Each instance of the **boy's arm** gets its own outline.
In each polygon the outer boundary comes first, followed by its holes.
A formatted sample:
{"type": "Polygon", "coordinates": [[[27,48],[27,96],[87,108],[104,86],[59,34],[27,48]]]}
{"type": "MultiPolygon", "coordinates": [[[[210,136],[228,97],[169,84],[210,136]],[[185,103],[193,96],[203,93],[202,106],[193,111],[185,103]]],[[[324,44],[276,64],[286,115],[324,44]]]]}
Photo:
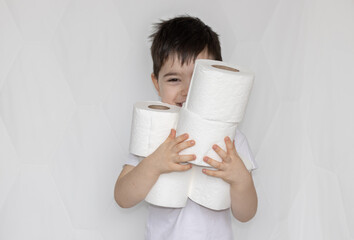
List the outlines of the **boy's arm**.
{"type": "Polygon", "coordinates": [[[253,181],[251,173],[249,175],[244,177],[245,182],[238,184],[230,184],[231,206],[232,213],[235,218],[242,222],[246,222],[253,218],[257,211],[257,207],[258,203],[257,195],[253,181]]]}
{"type": "Polygon", "coordinates": [[[150,190],[157,180],[159,176],[155,169],[152,168],[153,164],[149,164],[150,159],[147,157],[142,160],[136,167],[129,165],[125,165],[115,184],[114,194],[115,200],[120,207],[124,208],[128,208],[134,206],[144,199],[150,190]]]}
{"type": "Polygon", "coordinates": [[[231,206],[232,213],[235,218],[242,222],[247,222],[256,214],[258,202],[257,195],[254,185],[251,173],[247,169],[237,152],[234,144],[229,137],[225,137],[225,142],[227,151],[225,151],[219,146],[215,144],[213,148],[216,152],[223,160],[221,163],[209,157],[205,157],[204,161],[218,170],[203,169],[203,172],[208,175],[221,178],[225,181],[230,184],[231,206]]]}
{"type": "MultiPolygon", "coordinates": [[[[246,222],[253,218],[254,215],[256,214],[258,202],[257,195],[254,184],[252,176],[252,172],[249,173],[243,170],[244,176],[245,181],[238,185],[234,184],[230,184],[231,204],[231,208],[233,216],[237,219],[242,222],[246,222]]],[[[257,168],[257,165],[255,161],[247,140],[245,136],[239,130],[236,134],[238,141],[236,145],[236,150],[243,154],[244,156],[248,156],[250,161],[252,162],[254,167],[251,169],[253,170],[257,168]]]]}

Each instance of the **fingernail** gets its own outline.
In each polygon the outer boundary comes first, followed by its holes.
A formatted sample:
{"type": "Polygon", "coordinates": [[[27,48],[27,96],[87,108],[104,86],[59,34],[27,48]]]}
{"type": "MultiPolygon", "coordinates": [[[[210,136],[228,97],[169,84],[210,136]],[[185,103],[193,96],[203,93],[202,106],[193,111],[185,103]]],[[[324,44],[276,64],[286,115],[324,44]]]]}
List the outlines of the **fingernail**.
{"type": "Polygon", "coordinates": [[[203,159],[206,163],[208,161],[208,157],[204,157],[203,159]]]}
{"type": "Polygon", "coordinates": [[[194,155],[194,159],[196,159],[196,155],[194,155]]]}
{"type": "Polygon", "coordinates": [[[217,148],[216,144],[215,146],[214,144],[212,148],[215,150],[217,148]]]}
{"type": "Polygon", "coordinates": [[[190,143],[191,143],[192,145],[196,143],[195,142],[193,139],[190,143]]]}
{"type": "Polygon", "coordinates": [[[201,171],[204,173],[206,173],[206,170],[204,169],[201,171]]]}

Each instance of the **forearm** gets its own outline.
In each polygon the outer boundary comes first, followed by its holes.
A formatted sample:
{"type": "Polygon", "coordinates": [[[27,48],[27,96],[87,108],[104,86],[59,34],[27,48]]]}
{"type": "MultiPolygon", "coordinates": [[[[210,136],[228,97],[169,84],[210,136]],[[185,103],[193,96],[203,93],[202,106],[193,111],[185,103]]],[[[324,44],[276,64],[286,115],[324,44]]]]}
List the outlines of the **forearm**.
{"type": "Polygon", "coordinates": [[[115,186],[115,199],[119,206],[126,208],[133,207],[144,199],[158,179],[159,175],[155,170],[154,172],[153,166],[150,162],[149,156],[148,158],[143,159],[140,163],[118,181],[115,186]]]}
{"type": "Polygon", "coordinates": [[[237,219],[242,222],[246,222],[253,218],[256,213],[257,209],[258,202],[257,195],[251,174],[249,174],[249,178],[241,184],[236,185],[230,184],[231,204],[231,208],[233,216],[237,219]]]}

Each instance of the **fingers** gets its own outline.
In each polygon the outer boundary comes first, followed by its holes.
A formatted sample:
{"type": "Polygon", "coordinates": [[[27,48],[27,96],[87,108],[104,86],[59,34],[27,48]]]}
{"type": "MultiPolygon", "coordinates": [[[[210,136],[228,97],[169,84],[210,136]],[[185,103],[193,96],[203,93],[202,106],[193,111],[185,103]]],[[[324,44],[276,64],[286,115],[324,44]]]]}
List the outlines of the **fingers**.
{"type": "Polygon", "coordinates": [[[175,139],[175,141],[177,144],[182,142],[188,139],[189,135],[187,133],[183,133],[185,134],[182,134],[175,139]]]}
{"type": "Polygon", "coordinates": [[[206,174],[207,175],[220,178],[222,177],[222,172],[218,170],[203,169],[202,172],[206,174]]]}
{"type": "Polygon", "coordinates": [[[176,134],[176,130],[175,129],[171,129],[170,133],[168,137],[168,139],[169,139],[173,140],[175,138],[176,134]]]}
{"type": "Polygon", "coordinates": [[[175,169],[173,170],[178,171],[184,171],[188,170],[192,168],[192,164],[186,164],[184,165],[180,164],[176,164],[175,167],[175,169]]]}
{"type": "Polygon", "coordinates": [[[234,139],[232,143],[231,139],[228,136],[224,138],[225,143],[226,145],[227,153],[235,153],[237,154],[234,143],[234,139]]]}
{"type": "Polygon", "coordinates": [[[179,155],[177,161],[178,162],[186,162],[191,161],[196,159],[196,155],[192,154],[188,155],[179,155]]]}
{"type": "Polygon", "coordinates": [[[215,160],[209,157],[205,156],[203,159],[204,161],[213,167],[217,169],[224,170],[224,168],[223,163],[215,160]]]}
{"type": "Polygon", "coordinates": [[[177,153],[185,149],[194,145],[195,143],[195,141],[193,140],[189,140],[191,141],[185,141],[180,143],[175,146],[175,149],[177,153]]]}
{"type": "Polygon", "coordinates": [[[216,144],[214,144],[212,148],[213,148],[213,149],[224,161],[227,160],[228,155],[227,152],[226,152],[216,144]]]}

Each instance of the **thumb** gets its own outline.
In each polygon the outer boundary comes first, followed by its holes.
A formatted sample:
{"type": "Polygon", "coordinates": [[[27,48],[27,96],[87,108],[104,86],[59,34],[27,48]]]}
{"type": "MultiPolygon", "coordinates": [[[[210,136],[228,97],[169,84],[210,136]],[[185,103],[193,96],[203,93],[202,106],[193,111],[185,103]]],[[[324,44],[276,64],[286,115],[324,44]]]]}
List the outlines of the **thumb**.
{"type": "Polygon", "coordinates": [[[168,139],[169,139],[173,140],[176,136],[176,130],[172,128],[168,137],[168,139]]]}

